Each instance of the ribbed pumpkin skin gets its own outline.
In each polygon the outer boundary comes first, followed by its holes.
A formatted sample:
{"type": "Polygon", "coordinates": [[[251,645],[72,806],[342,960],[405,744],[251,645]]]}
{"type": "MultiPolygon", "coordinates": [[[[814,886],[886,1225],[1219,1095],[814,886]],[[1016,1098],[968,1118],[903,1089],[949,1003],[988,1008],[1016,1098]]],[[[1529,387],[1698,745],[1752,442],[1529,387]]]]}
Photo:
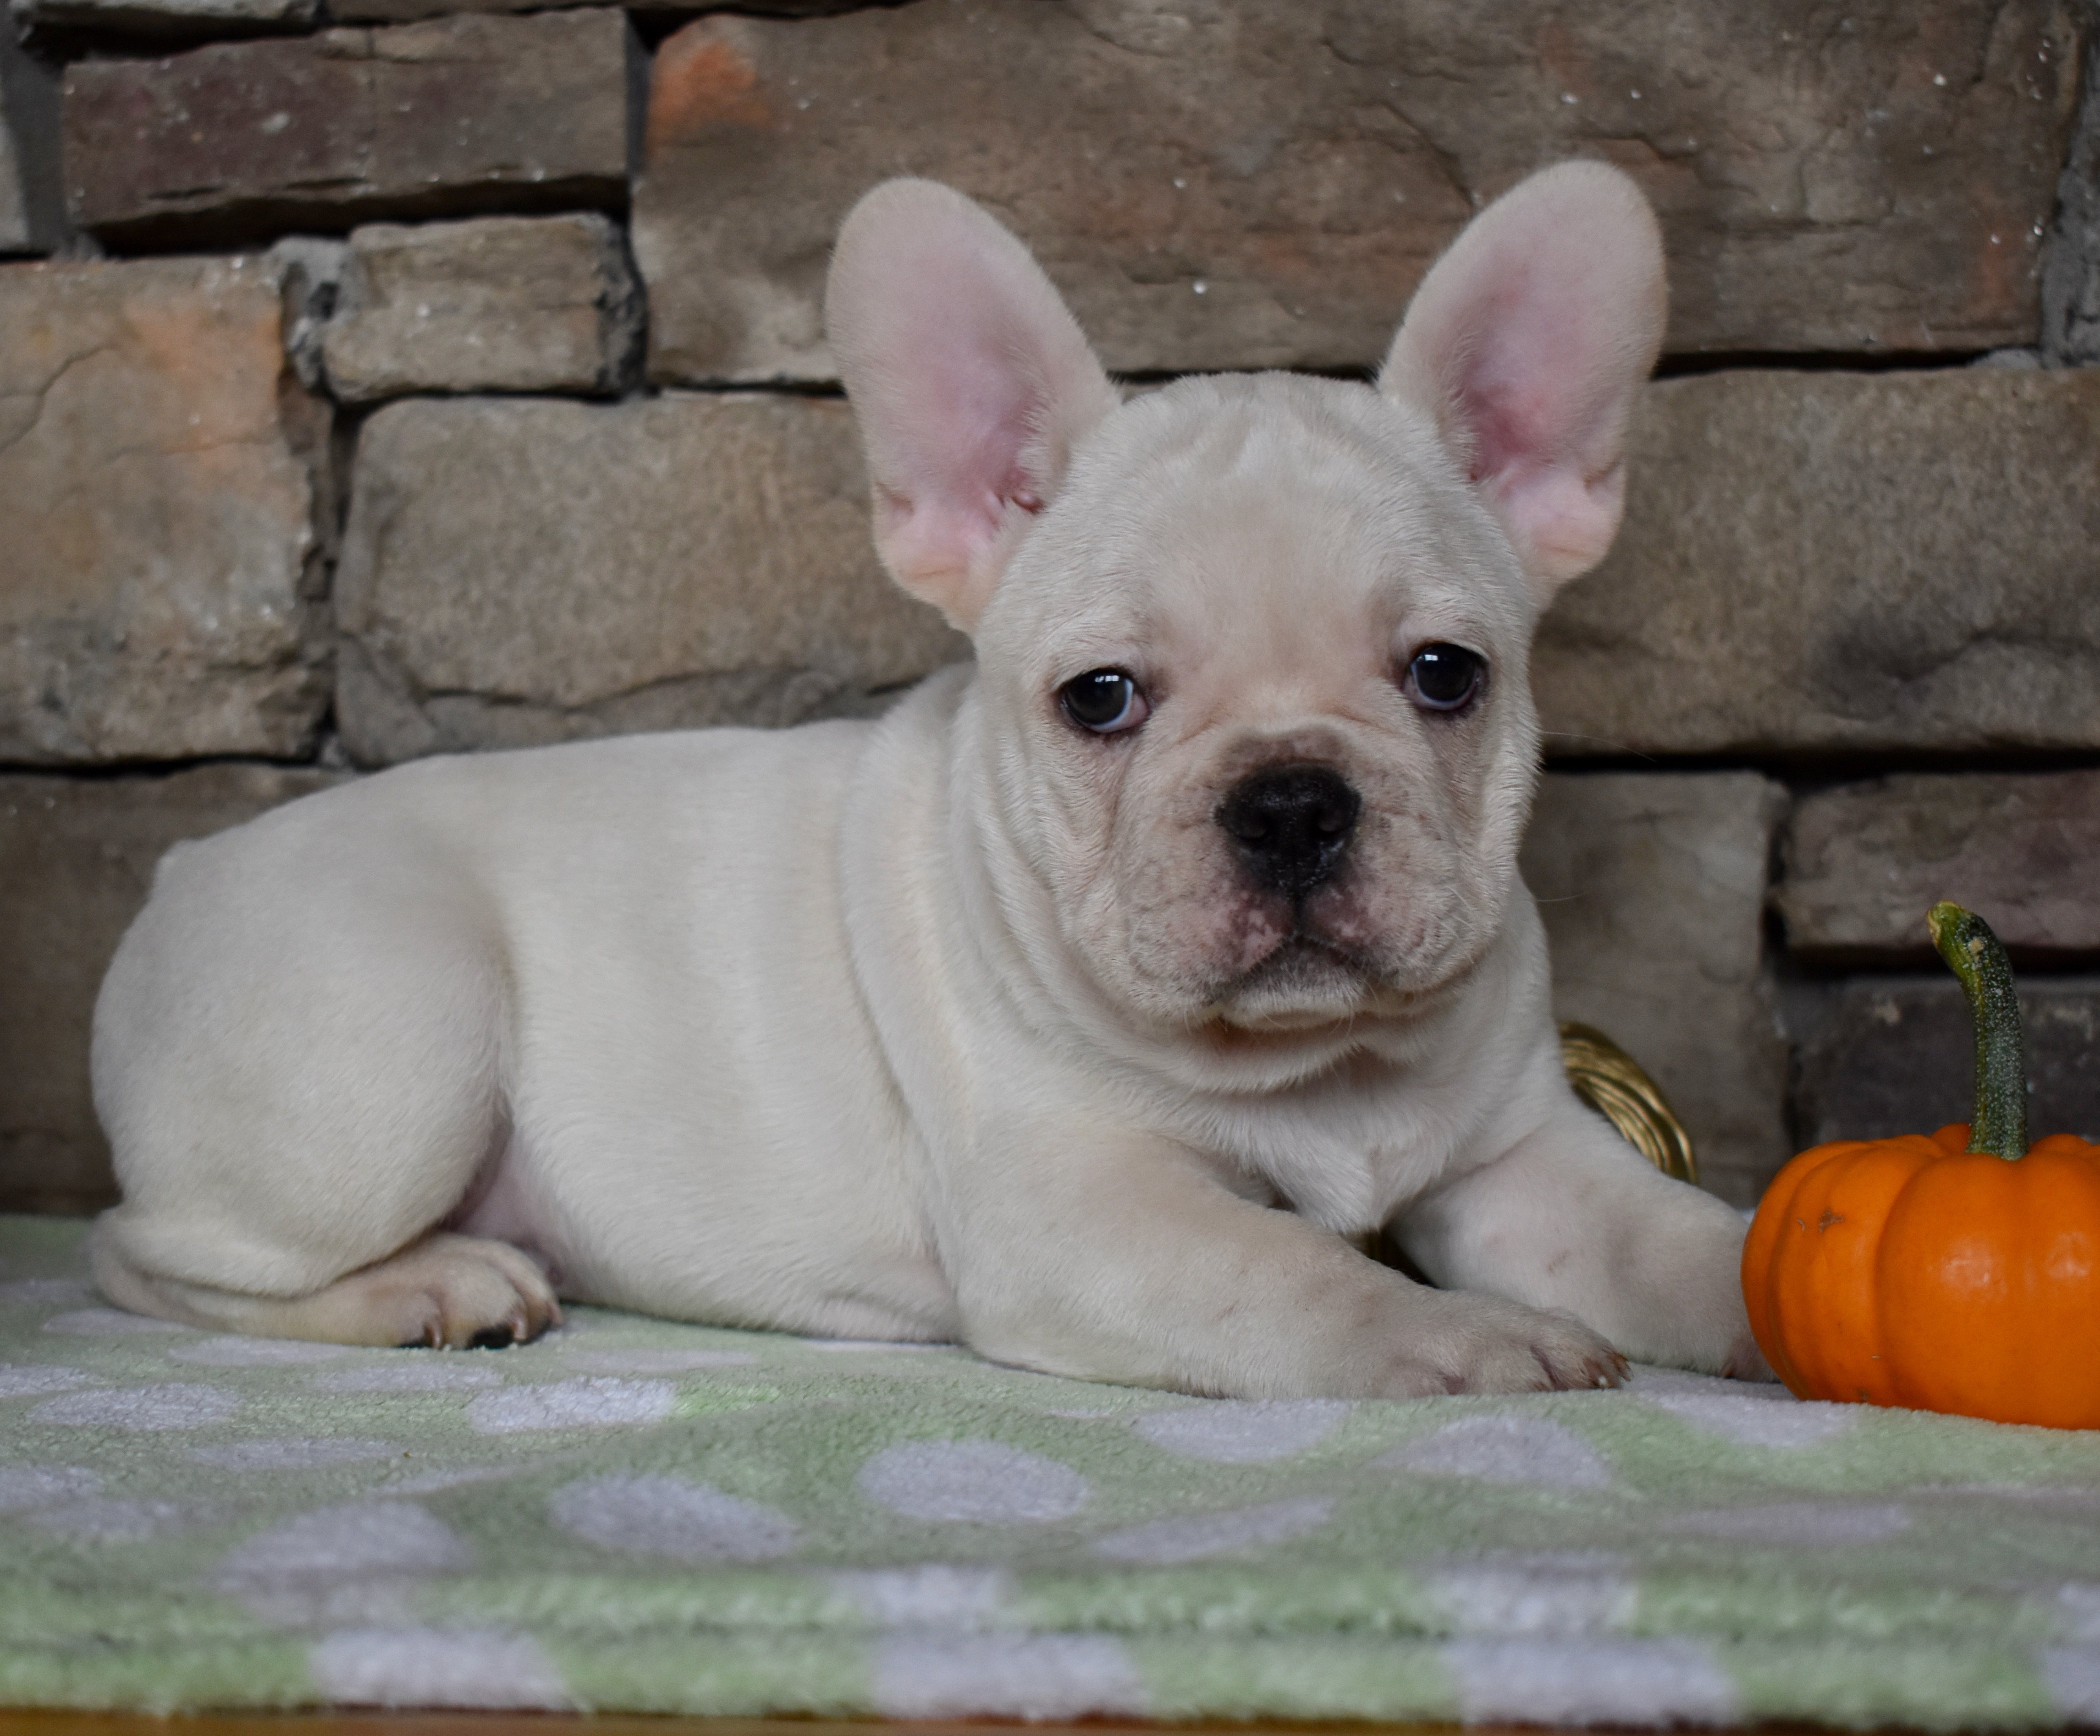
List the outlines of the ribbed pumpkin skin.
{"type": "Polygon", "coordinates": [[[1965,1152],[1970,1128],[1954,1124],[1933,1135],[1824,1144],[1796,1156],[1767,1191],[1745,1243],[1741,1272],[1749,1319],[1759,1346],[1789,1389],[1802,1399],[1852,1400],[2064,1428],[2100,1428],[2100,1147],[2066,1135],[2040,1139],[2018,1161],[1965,1152]]]}

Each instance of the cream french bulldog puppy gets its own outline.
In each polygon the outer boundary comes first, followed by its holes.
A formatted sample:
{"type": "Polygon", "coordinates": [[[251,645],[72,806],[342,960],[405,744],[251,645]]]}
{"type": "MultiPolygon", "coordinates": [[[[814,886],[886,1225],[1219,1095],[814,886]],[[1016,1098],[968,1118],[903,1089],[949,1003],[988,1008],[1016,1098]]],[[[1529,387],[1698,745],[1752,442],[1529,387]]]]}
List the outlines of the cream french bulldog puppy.
{"type": "Polygon", "coordinates": [[[420,763],[305,800],[168,856],[106,979],[95,1022],[95,1087],[125,1194],[93,1238],[99,1281],[123,1306],[212,1328],[360,1343],[462,1346],[528,1338],[558,1318],[557,1295],[691,1320],[858,1337],[961,1341],[994,1359],[1059,1373],[1242,1397],[1413,1395],[1610,1384],[1628,1357],[1762,1374],[1736,1280],[1743,1225],[1721,1202],[1659,1174],[1571,1095],[1560,1069],[1541,923],[1514,866],[1538,759],[1526,643],[1553,590],[1604,555],[1621,517],[1623,432],[1660,341],[1665,298],[1656,224],[1628,180],[1586,163],[1538,174],[1479,216],[1422,284],[1375,387],[1282,374],[1187,379],[1124,404],[1026,249],[961,195],[923,180],[879,186],[847,220],[830,274],[830,333],[865,439],[881,556],[899,583],[973,635],[977,663],[934,675],[880,721],[674,734],[420,763]],[[1434,1289],[1361,1255],[1344,1236],[1388,1225],[1434,1289]]]}

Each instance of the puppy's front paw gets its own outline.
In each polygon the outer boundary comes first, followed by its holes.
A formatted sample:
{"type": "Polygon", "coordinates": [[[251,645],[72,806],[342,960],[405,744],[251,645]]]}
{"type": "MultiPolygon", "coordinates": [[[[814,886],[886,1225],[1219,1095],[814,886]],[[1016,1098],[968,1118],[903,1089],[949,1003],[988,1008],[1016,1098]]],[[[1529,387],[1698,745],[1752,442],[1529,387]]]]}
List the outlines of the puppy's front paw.
{"type": "Polygon", "coordinates": [[[1762,1353],[1750,1330],[1746,1326],[1735,1339],[1718,1372],[1723,1377],[1747,1381],[1776,1383],[1780,1379],[1762,1353]]]}
{"type": "Polygon", "coordinates": [[[1453,1292],[1434,1297],[1436,1318],[1393,1360],[1394,1396],[1501,1393],[1617,1386],[1627,1372],[1627,1362],[1611,1344],[1571,1315],[1538,1311],[1490,1298],[1453,1292]]]}
{"type": "Polygon", "coordinates": [[[558,1304],[544,1273],[532,1258],[501,1241],[440,1233],[348,1280],[339,1289],[356,1288],[371,1327],[363,1341],[433,1347],[497,1347],[528,1341],[561,1320],[558,1304]]]}

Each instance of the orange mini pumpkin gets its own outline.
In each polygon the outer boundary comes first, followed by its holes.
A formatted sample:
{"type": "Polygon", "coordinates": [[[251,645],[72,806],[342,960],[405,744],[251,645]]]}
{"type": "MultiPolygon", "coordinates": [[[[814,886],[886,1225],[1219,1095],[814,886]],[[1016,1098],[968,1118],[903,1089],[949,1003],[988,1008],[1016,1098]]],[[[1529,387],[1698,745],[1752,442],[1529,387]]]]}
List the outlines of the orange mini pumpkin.
{"type": "Polygon", "coordinates": [[[1977,1027],[1975,1124],[1880,1140],[1833,1142],[1802,1152],[1783,1169],[1762,1199],[1743,1251],[1742,1276],[1750,1322],[1760,1348],[1790,1390],[1803,1399],[1855,1400],[2064,1428],[2100,1428],[2100,1146],[2065,1135],[2027,1145],[2023,1043],[2010,965],[1987,924],[1961,907],[1941,902],[1928,917],[1935,945],[1962,981],[1977,1027]]]}

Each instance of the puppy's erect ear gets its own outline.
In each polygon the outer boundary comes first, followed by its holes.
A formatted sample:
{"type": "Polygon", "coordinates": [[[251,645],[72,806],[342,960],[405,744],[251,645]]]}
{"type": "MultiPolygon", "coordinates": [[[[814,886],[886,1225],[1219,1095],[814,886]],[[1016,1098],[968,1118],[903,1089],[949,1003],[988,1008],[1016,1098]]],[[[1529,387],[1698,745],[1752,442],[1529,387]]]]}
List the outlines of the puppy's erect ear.
{"type": "Polygon", "coordinates": [[[1529,177],[1476,217],[1425,278],[1395,339],[1379,382],[1383,391],[1431,412],[1444,441],[1502,523],[1542,603],[1562,584],[1596,565],[1616,535],[1624,502],[1624,443],[1631,408],[1660,348],[1667,306],[1660,234],[1647,200],[1629,178],[1602,163],[1568,162],[1529,177]]]}
{"type": "Polygon", "coordinates": [[[894,179],[869,192],[845,220],[833,254],[827,293],[828,340],[859,422],[875,497],[875,540],[887,568],[906,590],[937,605],[957,627],[971,629],[1026,525],[1052,498],[1062,480],[1073,443],[1117,404],[1117,394],[1057,293],[1022,244],[982,209],[949,187],[921,179],[894,179]]]}

